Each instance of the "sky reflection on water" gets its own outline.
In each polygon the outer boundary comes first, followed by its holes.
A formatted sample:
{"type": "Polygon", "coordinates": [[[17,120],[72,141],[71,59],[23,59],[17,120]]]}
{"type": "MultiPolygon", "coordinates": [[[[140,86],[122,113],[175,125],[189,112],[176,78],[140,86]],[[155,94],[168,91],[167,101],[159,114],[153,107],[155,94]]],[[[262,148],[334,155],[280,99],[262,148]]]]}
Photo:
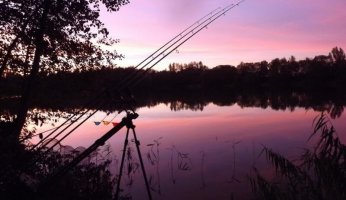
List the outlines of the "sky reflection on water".
{"type": "MultiPolygon", "coordinates": [[[[237,105],[220,107],[210,103],[201,111],[182,110],[178,111],[171,111],[169,105],[161,104],[150,108],[142,108],[137,111],[140,115],[135,121],[137,135],[141,143],[141,150],[148,176],[151,177],[154,199],[229,199],[233,196],[237,199],[243,199],[249,192],[249,184],[246,178],[254,165],[263,173],[269,175],[272,170],[263,159],[257,158],[263,145],[292,159],[297,158],[302,149],[312,145],[307,140],[312,132],[312,125],[313,119],[320,114],[314,111],[298,108],[293,111],[276,111],[271,109],[253,108],[242,108],[237,105]],[[159,153],[159,161],[152,165],[146,156],[151,149],[159,153]],[[178,169],[182,162],[187,166],[188,170],[178,169]],[[179,160],[179,153],[186,155],[185,159],[179,160]]],[[[81,129],[66,140],[63,144],[74,146],[88,146],[112,127],[103,125],[95,126],[94,121],[100,121],[106,114],[100,112],[86,123],[81,129]]],[[[130,176],[125,175],[120,187],[135,199],[142,199],[147,194],[140,169],[130,176]],[[131,180],[135,181],[130,185],[131,180]]],[[[122,130],[111,138],[108,143],[113,151],[111,157],[115,160],[112,164],[114,174],[118,171],[121,152],[126,130],[122,130]]],[[[345,114],[339,118],[332,121],[342,141],[345,142],[345,114]]],[[[133,151],[133,162],[138,162],[137,152],[133,151]]],[[[135,145],[130,142],[130,146],[134,151],[135,145]]],[[[119,115],[116,120],[120,121],[123,116],[119,115]]],[[[112,118],[112,113],[106,118],[112,118]]]]}

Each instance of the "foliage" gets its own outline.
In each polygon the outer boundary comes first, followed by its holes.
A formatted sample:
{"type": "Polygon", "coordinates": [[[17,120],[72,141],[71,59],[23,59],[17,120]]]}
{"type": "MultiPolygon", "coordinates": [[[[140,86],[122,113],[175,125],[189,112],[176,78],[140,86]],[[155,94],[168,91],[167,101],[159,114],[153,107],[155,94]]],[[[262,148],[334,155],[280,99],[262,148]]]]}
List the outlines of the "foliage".
{"type": "MultiPolygon", "coordinates": [[[[109,160],[98,162],[99,163],[91,162],[84,162],[73,169],[66,175],[59,180],[59,182],[46,189],[45,191],[41,191],[37,194],[43,199],[108,199],[112,199],[115,180],[112,175],[108,169],[109,165],[112,162],[109,160]]],[[[51,171],[59,169],[61,167],[61,163],[66,163],[66,161],[71,159],[71,155],[66,155],[62,156],[58,154],[55,155],[51,155],[41,166],[44,166],[49,169],[51,169],[46,171],[51,171]]],[[[41,168],[42,172],[44,170],[41,168]]]]}
{"type": "MultiPolygon", "coordinates": [[[[180,90],[204,90],[227,89],[250,90],[268,89],[275,90],[312,91],[327,90],[325,91],[343,90],[346,83],[346,62],[342,48],[335,47],[329,55],[321,55],[314,58],[297,61],[293,56],[288,59],[274,59],[270,62],[264,61],[253,63],[241,63],[236,67],[229,65],[221,65],[209,69],[201,62],[193,62],[186,64],[171,63],[168,71],[150,71],[142,80],[141,84],[134,88],[130,88],[138,91],[149,90],[165,91],[180,90]]],[[[40,76],[39,85],[41,90],[46,92],[50,89],[59,91],[65,89],[64,93],[73,93],[79,91],[87,91],[90,95],[104,88],[112,88],[125,77],[138,72],[133,68],[97,69],[94,68],[87,71],[76,70],[68,73],[59,73],[47,76],[44,75],[40,76]]],[[[1,89],[8,95],[14,95],[20,93],[15,86],[20,82],[20,78],[13,74],[6,79],[1,89]]]]}
{"type": "Polygon", "coordinates": [[[45,185],[47,178],[73,159],[79,153],[76,151],[61,153],[57,151],[43,152],[45,151],[28,151],[22,146],[8,148],[10,147],[2,142],[0,156],[1,160],[7,160],[1,165],[0,172],[0,198],[3,199],[87,199],[112,199],[114,185],[115,181],[109,170],[110,160],[107,159],[96,162],[91,159],[85,160],[70,171],[56,182],[50,185],[45,185]]]}
{"type": "Polygon", "coordinates": [[[342,144],[336,134],[334,127],[330,125],[324,113],[315,119],[314,125],[314,130],[310,138],[317,135],[319,139],[312,150],[306,149],[299,160],[295,162],[290,161],[281,155],[266,147],[263,150],[268,161],[272,163],[276,171],[276,175],[275,180],[271,181],[266,180],[255,168],[254,172],[255,176],[250,178],[253,190],[257,195],[257,199],[324,199],[346,199],[346,145],[342,144]]]}
{"type": "Polygon", "coordinates": [[[0,56],[0,81],[9,72],[28,76],[21,92],[21,100],[13,124],[10,136],[12,140],[17,140],[24,126],[32,97],[32,93],[35,89],[38,73],[49,74],[73,69],[84,70],[91,66],[95,68],[101,68],[106,66],[115,67],[114,60],[121,57],[116,51],[111,51],[106,48],[118,42],[108,37],[109,34],[103,23],[99,19],[102,5],[110,12],[118,10],[120,6],[128,3],[128,0],[82,0],[78,1],[60,0],[28,0],[24,1],[10,0],[10,1],[0,1],[0,56]]]}
{"type": "Polygon", "coordinates": [[[108,32],[104,25],[99,19],[100,12],[103,5],[109,11],[117,11],[119,7],[127,3],[127,0],[114,1],[112,0],[84,0],[80,1],[56,0],[39,0],[34,1],[28,0],[24,1],[12,0],[10,1],[2,1],[0,4],[1,15],[0,22],[1,26],[0,31],[0,48],[3,56],[0,57],[2,62],[1,68],[2,72],[7,68],[9,74],[14,72],[24,74],[25,67],[32,67],[34,57],[41,57],[40,64],[40,69],[42,73],[55,73],[60,70],[65,71],[71,69],[80,70],[84,70],[90,67],[114,66],[114,59],[119,57],[118,53],[106,50],[102,47],[114,45],[117,41],[108,37],[108,32]],[[8,56],[8,60],[4,62],[6,56],[8,56]],[[40,49],[40,55],[36,55],[40,49]]]}

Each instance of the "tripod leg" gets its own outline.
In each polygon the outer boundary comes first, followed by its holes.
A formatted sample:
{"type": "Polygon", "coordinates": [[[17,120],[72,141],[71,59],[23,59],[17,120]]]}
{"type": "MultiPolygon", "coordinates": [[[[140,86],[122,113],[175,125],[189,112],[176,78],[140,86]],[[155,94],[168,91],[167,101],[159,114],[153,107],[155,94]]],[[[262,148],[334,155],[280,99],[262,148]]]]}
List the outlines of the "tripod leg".
{"type": "Polygon", "coordinates": [[[126,135],[124,143],[122,156],[120,168],[120,171],[118,179],[116,192],[115,197],[116,200],[120,199],[119,198],[119,193],[121,180],[123,168],[125,156],[126,150],[127,144],[128,146],[128,141],[129,129],[127,129],[126,135]]]}
{"type": "Polygon", "coordinates": [[[137,139],[137,138],[134,128],[132,128],[133,133],[134,137],[137,150],[141,166],[142,171],[144,178],[145,182],[148,195],[150,200],[152,200],[152,198],[149,184],[145,170],[142,157],[141,154],[140,149],[139,147],[140,143],[137,139]]]}

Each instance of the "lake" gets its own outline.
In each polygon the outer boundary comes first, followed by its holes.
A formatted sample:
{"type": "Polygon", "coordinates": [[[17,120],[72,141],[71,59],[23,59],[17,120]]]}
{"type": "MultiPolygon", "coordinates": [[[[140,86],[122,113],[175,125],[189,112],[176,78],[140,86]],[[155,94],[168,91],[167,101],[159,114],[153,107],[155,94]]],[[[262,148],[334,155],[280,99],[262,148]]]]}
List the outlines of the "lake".
{"type": "MultiPolygon", "coordinates": [[[[263,108],[257,107],[243,107],[236,103],[231,105],[224,106],[208,103],[202,106],[191,108],[178,101],[169,103],[161,103],[136,109],[139,116],[134,122],[137,136],[141,143],[141,150],[147,175],[148,175],[154,199],[247,199],[251,191],[247,176],[251,176],[253,166],[267,177],[271,177],[273,170],[264,157],[259,155],[264,145],[292,160],[298,158],[303,149],[313,146],[313,141],[307,141],[313,130],[313,119],[321,113],[312,109],[298,107],[287,109],[274,109],[270,107],[263,108]]],[[[96,126],[94,122],[109,121],[114,118],[113,122],[119,122],[125,114],[109,113],[99,111],[61,144],[75,148],[79,146],[87,147],[112,128],[112,124],[105,125],[103,122],[96,126]]],[[[132,154],[127,154],[121,186],[123,190],[122,195],[134,199],[146,199],[147,196],[136,150],[133,141],[128,143],[132,154]]],[[[105,157],[112,159],[111,170],[115,175],[119,172],[121,155],[126,129],[123,129],[109,140],[105,146],[109,148],[111,153],[105,157]]],[[[346,142],[346,115],[342,114],[336,119],[329,118],[342,142],[346,142]]],[[[52,125],[48,122],[36,130],[38,132],[50,129],[52,125]]],[[[56,124],[63,123],[63,119],[59,119],[56,124]]],[[[33,144],[38,139],[32,139],[33,144]]],[[[104,147],[98,151],[102,152],[104,147]]]]}

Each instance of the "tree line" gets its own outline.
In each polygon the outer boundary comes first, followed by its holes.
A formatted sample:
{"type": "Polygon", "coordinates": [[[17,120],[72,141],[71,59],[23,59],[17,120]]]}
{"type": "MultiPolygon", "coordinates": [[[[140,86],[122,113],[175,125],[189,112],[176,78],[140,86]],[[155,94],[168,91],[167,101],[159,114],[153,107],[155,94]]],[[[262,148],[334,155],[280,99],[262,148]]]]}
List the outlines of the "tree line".
{"type": "MultiPolygon", "coordinates": [[[[311,91],[327,93],[333,91],[343,91],[346,84],[346,61],[343,49],[336,47],[327,55],[321,55],[297,61],[292,55],[289,59],[283,58],[276,58],[269,62],[265,61],[250,63],[241,62],[238,66],[224,65],[220,65],[210,69],[201,62],[191,62],[187,64],[171,63],[166,70],[160,71],[151,70],[146,73],[141,78],[140,84],[133,88],[129,88],[134,94],[144,92],[200,91],[213,90],[227,91],[228,90],[247,91],[252,90],[291,90],[299,92],[311,92],[311,91]]],[[[106,88],[113,88],[115,91],[122,79],[132,74],[140,74],[144,71],[132,67],[124,68],[105,68],[68,72],[59,72],[51,74],[40,74],[38,81],[38,86],[37,90],[42,94],[47,94],[54,93],[64,98],[75,95],[93,96],[97,91],[106,88]]],[[[22,76],[15,73],[3,80],[1,91],[7,95],[16,95],[20,94],[22,76]]]]}

